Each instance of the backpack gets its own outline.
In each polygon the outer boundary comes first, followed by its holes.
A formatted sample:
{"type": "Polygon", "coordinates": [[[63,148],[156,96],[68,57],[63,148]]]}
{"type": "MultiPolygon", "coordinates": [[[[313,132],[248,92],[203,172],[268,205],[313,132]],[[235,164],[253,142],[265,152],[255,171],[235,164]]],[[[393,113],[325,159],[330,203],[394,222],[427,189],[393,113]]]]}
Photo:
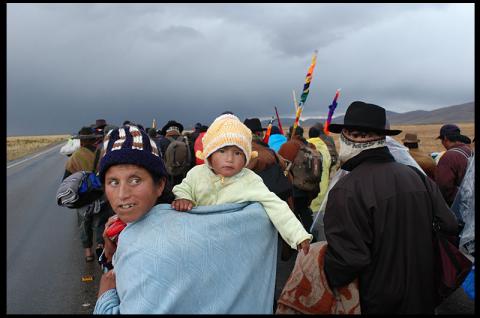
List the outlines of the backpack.
{"type": "Polygon", "coordinates": [[[322,172],[322,162],[323,158],[321,154],[317,151],[308,147],[305,145],[301,145],[289,169],[293,176],[293,185],[302,190],[307,191],[319,191],[319,184],[321,180],[322,172]]]}
{"type": "Polygon", "coordinates": [[[324,142],[326,144],[331,157],[331,167],[335,166],[338,160],[338,153],[336,149],[335,143],[334,143],[333,139],[329,139],[328,136],[323,135],[320,135],[320,137],[324,142]]]}
{"type": "Polygon", "coordinates": [[[188,144],[188,140],[184,135],[175,139],[171,137],[167,137],[170,141],[170,143],[166,149],[164,159],[165,165],[167,172],[170,176],[176,176],[185,175],[192,166],[192,158],[191,151],[188,144]]]}
{"type": "Polygon", "coordinates": [[[85,171],[78,171],[65,178],[60,185],[57,191],[56,197],[58,205],[74,209],[78,209],[86,206],[101,198],[104,192],[100,181],[95,172],[85,171]]]}
{"type": "Polygon", "coordinates": [[[256,173],[261,177],[264,183],[270,191],[274,193],[281,199],[285,201],[292,195],[292,184],[282,168],[278,157],[274,151],[270,149],[274,154],[276,162],[265,169],[256,173]]]}

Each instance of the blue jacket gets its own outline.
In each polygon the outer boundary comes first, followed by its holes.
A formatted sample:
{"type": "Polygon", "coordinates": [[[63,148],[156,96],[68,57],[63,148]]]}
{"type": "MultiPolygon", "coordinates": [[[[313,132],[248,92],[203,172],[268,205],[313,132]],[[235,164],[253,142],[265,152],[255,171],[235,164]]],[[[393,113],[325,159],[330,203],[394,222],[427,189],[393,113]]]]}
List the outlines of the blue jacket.
{"type": "Polygon", "coordinates": [[[269,147],[275,151],[275,152],[279,152],[278,151],[283,144],[284,143],[288,140],[287,139],[284,135],[278,134],[272,134],[274,135],[270,135],[268,142],[269,147]]]}

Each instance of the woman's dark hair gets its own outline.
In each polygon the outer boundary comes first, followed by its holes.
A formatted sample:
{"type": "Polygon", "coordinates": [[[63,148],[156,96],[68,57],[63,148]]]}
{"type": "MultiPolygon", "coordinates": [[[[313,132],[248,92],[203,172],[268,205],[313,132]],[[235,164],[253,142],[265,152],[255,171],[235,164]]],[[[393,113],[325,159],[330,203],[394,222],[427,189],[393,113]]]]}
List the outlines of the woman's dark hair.
{"type": "Polygon", "coordinates": [[[171,204],[175,198],[173,193],[172,190],[173,188],[168,179],[164,176],[160,176],[149,171],[149,172],[152,177],[154,184],[158,184],[159,183],[163,180],[165,180],[165,185],[161,196],[157,198],[156,204],[166,203],[171,204]]]}
{"type": "Polygon", "coordinates": [[[319,137],[320,135],[320,130],[316,127],[312,126],[309,130],[309,138],[319,137]]]}
{"type": "Polygon", "coordinates": [[[445,138],[450,141],[454,142],[458,141],[463,143],[466,144],[471,144],[471,141],[469,137],[459,134],[452,134],[450,135],[446,135],[445,138]]]}

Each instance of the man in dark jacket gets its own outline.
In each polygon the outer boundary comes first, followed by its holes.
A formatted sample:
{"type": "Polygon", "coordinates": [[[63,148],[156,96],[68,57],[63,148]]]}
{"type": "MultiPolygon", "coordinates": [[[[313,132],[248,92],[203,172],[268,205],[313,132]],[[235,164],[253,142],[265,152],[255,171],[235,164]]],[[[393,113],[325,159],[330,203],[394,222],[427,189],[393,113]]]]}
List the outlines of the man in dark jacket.
{"type": "Polygon", "coordinates": [[[441,127],[439,136],[436,138],[441,140],[442,144],[447,151],[442,156],[439,161],[435,171],[435,180],[439,187],[447,204],[451,206],[455,198],[456,194],[465,174],[468,163],[468,159],[472,156],[473,152],[469,146],[471,142],[469,138],[461,134],[458,126],[451,124],[447,124],[441,127]]]}
{"type": "Polygon", "coordinates": [[[324,270],[330,287],[343,287],[358,277],[359,283],[360,303],[362,314],[434,314],[434,288],[432,234],[432,214],[434,210],[440,222],[442,231],[449,234],[456,234],[458,228],[456,218],[445,203],[436,184],[428,178],[424,181],[412,168],[395,161],[385,144],[385,136],[400,134],[400,130],[385,130],[386,117],[384,107],[357,101],[348,106],[343,124],[331,124],[329,130],[334,133],[341,133],[339,157],[341,168],[351,172],[336,183],[329,193],[324,219],[325,233],[328,245],[325,257],[324,270]]]}
{"type": "MultiPolygon", "coordinates": [[[[174,120],[169,120],[163,127],[160,134],[165,137],[159,140],[159,150],[161,153],[168,170],[169,165],[167,157],[167,151],[168,147],[172,141],[177,140],[182,140],[189,141],[182,133],[184,128],[182,124],[174,120]]],[[[169,175],[167,180],[168,180],[167,188],[172,187],[176,185],[181,183],[187,172],[187,171],[178,175],[169,175]]],[[[191,149],[191,145],[187,142],[189,148],[190,156],[190,161],[188,164],[188,170],[193,167],[195,162],[191,156],[192,151],[191,149]]]]}

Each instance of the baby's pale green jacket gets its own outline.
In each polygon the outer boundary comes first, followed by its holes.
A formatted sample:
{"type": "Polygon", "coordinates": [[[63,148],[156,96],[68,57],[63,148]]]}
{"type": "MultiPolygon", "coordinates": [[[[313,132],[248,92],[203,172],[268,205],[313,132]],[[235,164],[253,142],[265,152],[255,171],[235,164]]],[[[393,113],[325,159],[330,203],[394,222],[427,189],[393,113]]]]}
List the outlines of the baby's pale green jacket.
{"type": "Polygon", "coordinates": [[[238,173],[231,177],[224,177],[216,175],[207,165],[203,164],[194,167],[189,171],[181,183],[177,185],[173,188],[173,193],[177,199],[181,198],[193,201],[195,206],[212,205],[229,203],[254,202],[258,202],[262,204],[269,218],[281,236],[288,244],[291,248],[296,249],[298,244],[307,239],[312,240],[313,236],[307,232],[303,226],[290,209],[287,203],[268,190],[260,176],[256,174],[248,168],[244,168],[238,173]]]}

